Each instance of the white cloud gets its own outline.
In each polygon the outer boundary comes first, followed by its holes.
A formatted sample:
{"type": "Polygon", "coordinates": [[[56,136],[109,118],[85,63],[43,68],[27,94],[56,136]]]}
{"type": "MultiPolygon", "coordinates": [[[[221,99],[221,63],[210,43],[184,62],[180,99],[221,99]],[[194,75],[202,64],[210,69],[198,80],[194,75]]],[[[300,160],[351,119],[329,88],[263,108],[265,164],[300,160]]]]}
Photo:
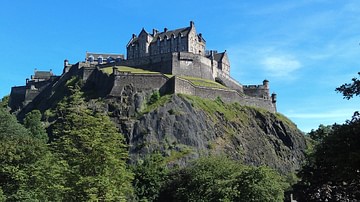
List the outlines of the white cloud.
{"type": "Polygon", "coordinates": [[[335,120],[339,120],[343,121],[350,118],[352,115],[354,111],[354,109],[343,109],[339,110],[336,110],[324,112],[312,113],[291,113],[286,115],[291,118],[306,119],[334,119],[334,121],[335,123],[335,120]]]}
{"type": "Polygon", "coordinates": [[[288,56],[269,56],[264,58],[261,62],[261,63],[264,67],[264,68],[271,76],[276,77],[291,77],[292,79],[293,75],[294,71],[295,71],[301,67],[301,63],[296,59],[292,57],[288,56]]]}

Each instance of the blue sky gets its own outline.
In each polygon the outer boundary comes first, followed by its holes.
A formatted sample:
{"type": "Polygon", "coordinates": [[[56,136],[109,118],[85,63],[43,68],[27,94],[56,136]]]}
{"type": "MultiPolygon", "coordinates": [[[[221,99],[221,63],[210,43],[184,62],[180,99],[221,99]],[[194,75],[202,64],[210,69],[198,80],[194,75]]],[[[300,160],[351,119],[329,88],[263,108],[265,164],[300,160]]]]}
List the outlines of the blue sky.
{"type": "Polygon", "coordinates": [[[125,53],[125,47],[132,33],[138,34],[143,27],[149,32],[154,28],[161,30],[165,27],[172,29],[188,26],[190,20],[194,20],[197,31],[202,33],[207,43],[207,49],[227,50],[231,64],[231,75],[242,84],[259,84],[265,79],[270,80],[271,91],[278,94],[278,111],[293,120],[301,130],[307,132],[321,124],[341,123],[350,118],[353,112],[359,109],[359,97],[349,101],[343,99],[334,89],[357,75],[360,70],[360,0],[354,0],[275,0],[262,0],[192,1],[188,0],[176,1],[144,1],[114,0],[110,1],[80,0],[74,1],[66,0],[56,1],[34,0],[30,1],[10,0],[2,0],[0,11],[0,53],[1,57],[0,98],[10,93],[11,86],[24,85],[25,81],[33,72],[36,67],[39,71],[52,69],[57,75],[62,73],[64,58],[73,63],[84,59],[86,51],[94,52],[125,53]]]}

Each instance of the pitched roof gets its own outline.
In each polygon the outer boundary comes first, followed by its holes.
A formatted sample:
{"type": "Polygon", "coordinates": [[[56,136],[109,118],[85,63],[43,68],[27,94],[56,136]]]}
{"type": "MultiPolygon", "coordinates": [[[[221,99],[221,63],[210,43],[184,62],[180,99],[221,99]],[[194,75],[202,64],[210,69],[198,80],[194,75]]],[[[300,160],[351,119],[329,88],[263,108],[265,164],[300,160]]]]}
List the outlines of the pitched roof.
{"type": "MultiPolygon", "coordinates": [[[[182,37],[183,36],[187,36],[188,35],[191,28],[192,27],[184,27],[186,28],[181,28],[173,30],[167,30],[163,32],[159,32],[154,34],[154,35],[151,34],[152,38],[153,37],[151,42],[149,43],[155,43],[160,37],[160,40],[162,40],[166,37],[165,36],[170,39],[173,34],[176,37],[178,37],[180,33],[182,37]]],[[[134,35],[133,36],[128,43],[127,47],[128,46],[131,44],[135,44],[138,43],[138,37],[134,35]]],[[[144,28],[143,28],[139,35],[140,35],[143,31],[148,34],[149,33],[145,31],[144,28]]]]}
{"type": "Polygon", "coordinates": [[[152,43],[156,42],[158,39],[159,38],[161,39],[159,40],[163,40],[165,37],[166,36],[167,38],[171,38],[172,36],[172,35],[176,37],[178,37],[180,33],[182,37],[183,36],[187,36],[189,34],[190,28],[191,27],[184,27],[186,28],[181,28],[173,30],[167,30],[167,31],[155,34],[155,36],[153,36],[153,40],[150,42],[152,43]]]}
{"type": "Polygon", "coordinates": [[[214,55],[214,59],[218,62],[222,60],[226,52],[221,52],[223,53],[215,53],[214,55]]]}

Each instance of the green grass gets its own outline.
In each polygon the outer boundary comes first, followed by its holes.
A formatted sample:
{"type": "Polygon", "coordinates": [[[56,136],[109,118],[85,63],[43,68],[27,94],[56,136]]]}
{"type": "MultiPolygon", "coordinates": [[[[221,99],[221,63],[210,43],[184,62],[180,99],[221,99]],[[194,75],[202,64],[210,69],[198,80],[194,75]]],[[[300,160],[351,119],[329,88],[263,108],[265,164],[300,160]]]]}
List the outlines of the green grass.
{"type": "Polygon", "coordinates": [[[225,103],[219,98],[215,100],[206,99],[195,96],[187,95],[183,94],[179,94],[179,96],[187,100],[196,108],[204,110],[214,121],[217,119],[215,114],[218,113],[223,114],[224,118],[230,121],[241,118],[239,117],[242,114],[240,113],[245,107],[240,105],[236,103],[229,104],[225,103]]]}
{"type": "Polygon", "coordinates": [[[278,117],[276,118],[280,120],[290,127],[294,129],[295,128],[297,128],[296,124],[295,124],[289,119],[280,113],[276,113],[275,116],[278,117]]]}
{"type": "Polygon", "coordinates": [[[149,105],[146,105],[142,111],[141,110],[141,114],[145,114],[148,113],[153,110],[158,108],[158,107],[162,106],[168,102],[170,101],[172,95],[164,95],[166,96],[161,96],[157,101],[149,105]]]}
{"type": "Polygon", "coordinates": [[[207,87],[217,88],[224,89],[228,89],[227,87],[221,84],[214,81],[200,78],[184,76],[180,76],[180,78],[182,78],[191,82],[192,84],[196,86],[207,87]]]}
{"type": "MultiPolygon", "coordinates": [[[[131,67],[127,66],[117,66],[115,67],[118,71],[123,72],[130,72],[136,74],[136,73],[147,74],[157,74],[160,72],[156,72],[145,70],[138,68],[131,67]]],[[[107,68],[103,68],[100,70],[107,74],[109,75],[113,73],[113,67],[105,67],[107,68]]]]}

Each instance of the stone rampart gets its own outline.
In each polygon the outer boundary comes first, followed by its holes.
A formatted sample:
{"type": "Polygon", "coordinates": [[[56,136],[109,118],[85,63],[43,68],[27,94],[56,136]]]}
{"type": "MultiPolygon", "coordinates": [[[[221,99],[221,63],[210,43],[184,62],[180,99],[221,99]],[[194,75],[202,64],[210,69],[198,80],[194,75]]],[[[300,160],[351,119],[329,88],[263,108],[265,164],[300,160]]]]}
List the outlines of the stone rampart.
{"type": "Polygon", "coordinates": [[[136,73],[136,74],[128,72],[123,72],[115,71],[114,78],[114,83],[112,89],[110,93],[111,96],[120,96],[125,86],[131,85],[133,87],[138,91],[157,90],[164,86],[165,83],[169,80],[165,75],[161,74],[144,74],[136,73]]]}
{"type": "Polygon", "coordinates": [[[272,112],[276,112],[276,106],[271,101],[271,100],[259,98],[251,97],[241,94],[235,90],[227,89],[214,88],[208,87],[196,86],[189,81],[175,76],[175,82],[174,80],[175,86],[174,93],[179,93],[197,96],[208,99],[215,99],[219,97],[226,102],[237,102],[242,105],[249,106],[257,107],[266,109],[272,112]]]}
{"type": "Polygon", "coordinates": [[[210,60],[200,55],[187,52],[176,52],[178,53],[173,53],[173,59],[172,63],[173,67],[172,74],[179,76],[187,76],[201,78],[205,79],[214,80],[212,72],[212,69],[210,60]]]}

